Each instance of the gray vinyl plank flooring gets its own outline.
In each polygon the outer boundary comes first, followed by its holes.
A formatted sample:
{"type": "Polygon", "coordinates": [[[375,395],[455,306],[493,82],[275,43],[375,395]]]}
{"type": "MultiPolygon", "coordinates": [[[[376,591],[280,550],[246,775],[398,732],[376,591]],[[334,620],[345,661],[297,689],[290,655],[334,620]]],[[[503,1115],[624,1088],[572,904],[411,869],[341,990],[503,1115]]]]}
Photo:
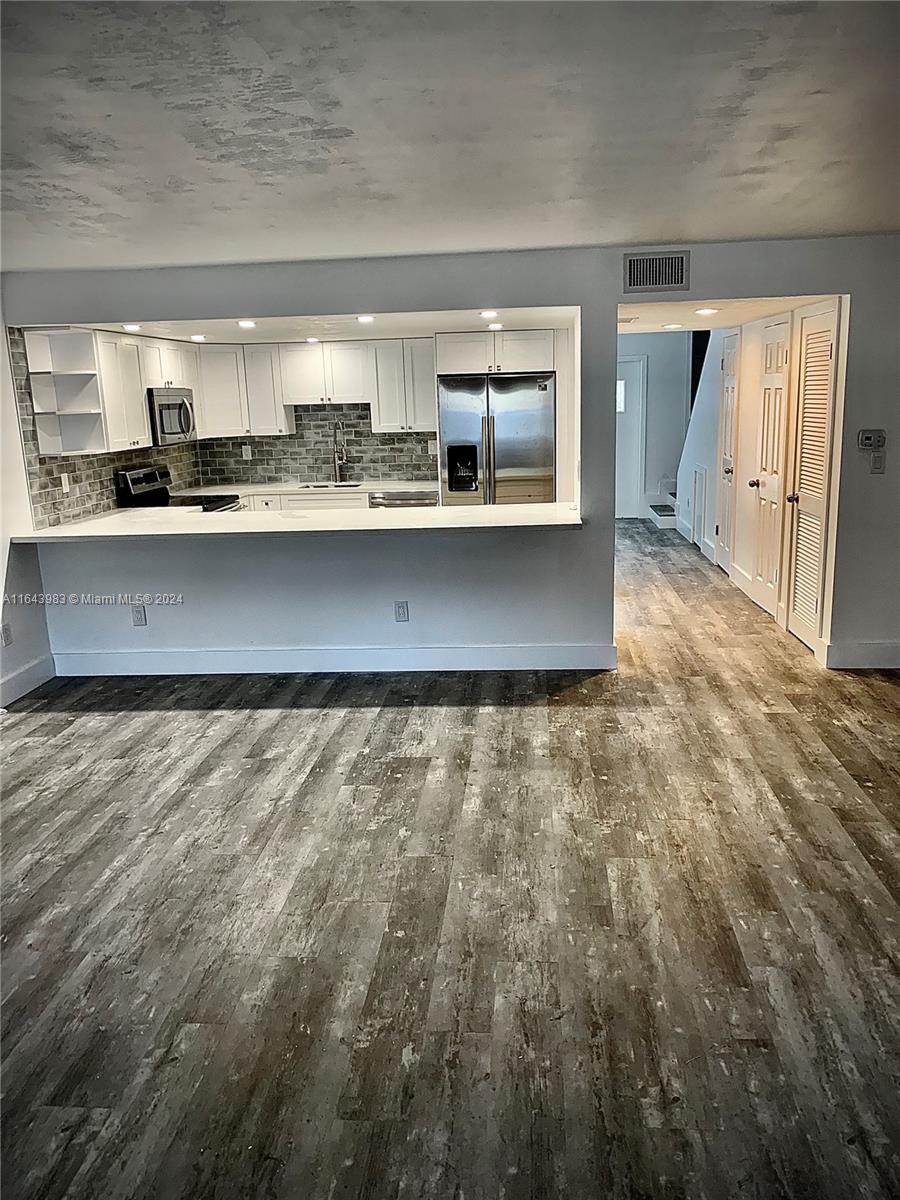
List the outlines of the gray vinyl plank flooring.
{"type": "Polygon", "coordinates": [[[796,1200],[885,1200],[900,1195],[900,682],[896,672],[828,673],[676,534],[633,520],[618,528],[617,627],[620,671],[58,680],[14,705],[3,721],[3,1191],[10,1200],[796,1200]]]}

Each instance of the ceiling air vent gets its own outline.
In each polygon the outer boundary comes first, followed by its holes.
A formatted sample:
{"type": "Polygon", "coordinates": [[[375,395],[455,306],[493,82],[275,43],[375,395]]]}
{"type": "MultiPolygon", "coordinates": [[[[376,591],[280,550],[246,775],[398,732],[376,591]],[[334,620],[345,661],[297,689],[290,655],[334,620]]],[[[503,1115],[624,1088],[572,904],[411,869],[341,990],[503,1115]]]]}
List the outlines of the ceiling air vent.
{"type": "Polygon", "coordinates": [[[687,250],[678,252],[630,253],[624,254],[624,292],[642,292],[688,290],[690,286],[690,254],[687,250]]]}

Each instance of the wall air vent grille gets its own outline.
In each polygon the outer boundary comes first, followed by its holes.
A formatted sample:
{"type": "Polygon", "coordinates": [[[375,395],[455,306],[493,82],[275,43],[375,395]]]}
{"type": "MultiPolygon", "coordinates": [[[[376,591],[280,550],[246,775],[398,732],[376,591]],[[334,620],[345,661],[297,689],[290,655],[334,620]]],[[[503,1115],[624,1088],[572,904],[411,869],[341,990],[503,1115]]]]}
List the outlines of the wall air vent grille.
{"type": "Polygon", "coordinates": [[[624,254],[624,293],[689,290],[690,285],[690,253],[686,251],[676,252],[630,253],[624,254]]]}

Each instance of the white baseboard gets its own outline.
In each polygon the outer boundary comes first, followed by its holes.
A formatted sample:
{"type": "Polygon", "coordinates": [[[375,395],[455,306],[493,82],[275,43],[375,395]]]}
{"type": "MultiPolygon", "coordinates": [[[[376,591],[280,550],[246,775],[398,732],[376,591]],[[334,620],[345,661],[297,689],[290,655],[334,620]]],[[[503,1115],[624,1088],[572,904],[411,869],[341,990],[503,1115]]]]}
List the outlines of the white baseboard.
{"type": "Polygon", "coordinates": [[[900,642],[834,642],[825,647],[825,665],[830,669],[893,669],[900,668],[900,642]]]}
{"type": "Polygon", "coordinates": [[[691,526],[679,516],[676,519],[676,531],[690,543],[692,540],[692,533],[691,526]]]}
{"type": "Polygon", "coordinates": [[[401,647],[328,647],[275,649],[100,651],[54,653],[57,676],[266,673],[439,671],[476,670],[557,670],[570,669],[613,670],[617,666],[615,645],[595,644],[523,644],[497,645],[401,647]]]}
{"type": "Polygon", "coordinates": [[[0,705],[5,706],[22,697],[56,676],[53,659],[48,655],[30,661],[23,666],[0,679],[0,705]]]}
{"type": "Polygon", "coordinates": [[[715,564],[716,559],[716,554],[715,543],[704,537],[702,540],[701,550],[705,557],[706,557],[715,564]]]}

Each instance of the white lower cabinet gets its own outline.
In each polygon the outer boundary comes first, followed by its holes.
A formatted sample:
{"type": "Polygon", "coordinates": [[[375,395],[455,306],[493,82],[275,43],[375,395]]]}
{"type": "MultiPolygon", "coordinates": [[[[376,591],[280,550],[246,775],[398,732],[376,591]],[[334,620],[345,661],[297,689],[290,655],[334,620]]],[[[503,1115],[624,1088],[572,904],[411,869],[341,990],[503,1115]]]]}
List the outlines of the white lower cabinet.
{"type": "Polygon", "coordinates": [[[434,343],[434,338],[414,338],[377,341],[375,345],[377,384],[375,401],[372,405],[372,428],[374,432],[389,433],[405,431],[434,431],[437,427],[437,418],[434,343]]]}
{"type": "Polygon", "coordinates": [[[259,495],[253,495],[248,497],[249,505],[251,511],[277,511],[282,509],[282,495],[261,494],[259,495]]]}
{"type": "Polygon", "coordinates": [[[278,345],[248,345],[243,348],[250,431],[255,435],[282,435],[295,432],[295,419],[293,409],[285,405],[278,345]]]}
{"type": "Polygon", "coordinates": [[[284,494],[281,498],[281,508],[286,511],[297,510],[319,511],[325,509],[368,509],[368,493],[363,491],[345,492],[311,492],[284,494]]]}
{"type": "Polygon", "coordinates": [[[201,439],[240,436],[251,433],[250,417],[245,374],[243,347],[239,345],[202,345],[199,356],[202,398],[198,415],[198,435],[201,439]]]}

